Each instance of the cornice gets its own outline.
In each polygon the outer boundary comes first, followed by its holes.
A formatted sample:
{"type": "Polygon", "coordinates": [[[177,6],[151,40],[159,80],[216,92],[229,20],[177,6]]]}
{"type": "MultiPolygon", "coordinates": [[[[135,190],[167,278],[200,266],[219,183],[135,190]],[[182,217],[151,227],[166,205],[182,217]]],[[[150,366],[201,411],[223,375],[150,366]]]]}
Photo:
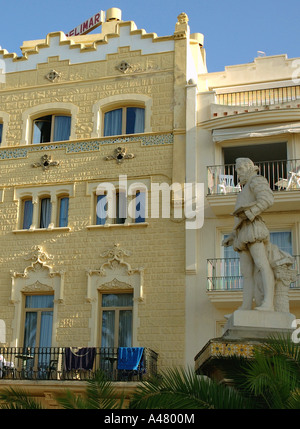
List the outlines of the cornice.
{"type": "Polygon", "coordinates": [[[204,129],[209,130],[224,128],[229,128],[247,126],[271,123],[289,122],[300,121],[300,108],[286,108],[284,109],[273,110],[268,110],[245,113],[241,113],[237,115],[232,115],[219,118],[212,119],[205,121],[197,123],[197,126],[204,129]]]}

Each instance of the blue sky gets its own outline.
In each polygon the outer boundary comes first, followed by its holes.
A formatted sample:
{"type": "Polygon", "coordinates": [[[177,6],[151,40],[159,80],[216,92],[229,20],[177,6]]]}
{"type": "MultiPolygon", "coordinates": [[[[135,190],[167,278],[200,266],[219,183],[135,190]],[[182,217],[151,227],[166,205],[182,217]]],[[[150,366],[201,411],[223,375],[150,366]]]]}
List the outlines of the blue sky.
{"type": "Polygon", "coordinates": [[[134,20],[138,28],[142,28],[149,32],[153,32],[161,36],[173,34],[178,14],[185,11],[189,18],[189,24],[192,32],[199,32],[204,34],[204,42],[206,50],[208,70],[211,72],[224,70],[225,65],[240,64],[250,62],[256,57],[258,51],[262,51],[269,55],[287,54],[289,58],[300,57],[300,0],[253,0],[249,1],[233,0],[155,0],[148,1],[142,0],[80,0],[25,0],[0,0],[0,45],[3,49],[20,54],[19,48],[24,40],[43,39],[48,33],[59,30],[67,32],[100,10],[106,10],[112,7],[121,8],[123,20],[134,20]]]}

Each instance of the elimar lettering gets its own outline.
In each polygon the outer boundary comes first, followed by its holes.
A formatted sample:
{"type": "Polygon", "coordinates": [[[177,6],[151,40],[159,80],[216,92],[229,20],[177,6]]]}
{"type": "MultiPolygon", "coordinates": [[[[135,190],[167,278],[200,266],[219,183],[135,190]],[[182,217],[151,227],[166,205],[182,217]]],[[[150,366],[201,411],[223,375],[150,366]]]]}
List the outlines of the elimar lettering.
{"type": "Polygon", "coordinates": [[[93,16],[82,23],[68,32],[66,35],[68,37],[81,35],[86,34],[91,31],[93,30],[100,25],[101,25],[104,20],[104,12],[100,11],[93,16]]]}

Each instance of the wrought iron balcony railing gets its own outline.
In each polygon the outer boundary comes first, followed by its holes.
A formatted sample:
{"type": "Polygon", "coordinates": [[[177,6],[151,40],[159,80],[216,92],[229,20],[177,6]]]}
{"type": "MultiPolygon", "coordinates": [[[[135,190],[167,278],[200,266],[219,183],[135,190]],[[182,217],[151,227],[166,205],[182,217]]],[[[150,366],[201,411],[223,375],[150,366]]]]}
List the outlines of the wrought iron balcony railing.
{"type": "MultiPolygon", "coordinates": [[[[243,289],[243,278],[240,271],[240,262],[239,258],[218,258],[214,259],[207,259],[207,282],[208,280],[207,289],[209,291],[235,291],[243,289]]],[[[295,282],[290,285],[290,289],[300,289],[300,255],[295,255],[295,263],[293,268],[297,270],[297,277],[295,282]]]]}
{"type": "MultiPolygon", "coordinates": [[[[300,190],[300,160],[294,159],[296,160],[281,160],[275,161],[255,162],[259,169],[259,174],[265,177],[268,181],[270,186],[273,191],[291,191],[300,190]]],[[[219,194],[229,194],[241,192],[241,188],[238,182],[237,175],[235,169],[235,164],[229,164],[225,165],[211,166],[207,167],[208,179],[208,195],[219,194]]]]}
{"type": "Polygon", "coordinates": [[[108,379],[114,381],[119,381],[142,380],[157,373],[157,353],[148,348],[139,349],[103,348],[89,347],[85,348],[63,347],[42,347],[38,348],[34,347],[0,347],[0,384],[2,379],[21,380],[84,380],[93,378],[97,370],[101,370],[106,374],[108,379]],[[140,361],[135,353],[140,353],[142,356],[140,361]],[[127,360],[123,350],[129,355],[127,360]]]}

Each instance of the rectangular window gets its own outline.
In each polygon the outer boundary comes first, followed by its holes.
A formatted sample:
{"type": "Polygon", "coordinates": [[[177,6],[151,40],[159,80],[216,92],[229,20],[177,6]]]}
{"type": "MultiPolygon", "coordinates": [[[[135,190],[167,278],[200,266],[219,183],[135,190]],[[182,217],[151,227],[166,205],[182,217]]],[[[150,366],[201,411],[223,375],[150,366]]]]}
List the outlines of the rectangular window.
{"type": "Polygon", "coordinates": [[[282,250],[290,254],[291,255],[293,255],[292,242],[292,235],[291,231],[282,231],[278,232],[270,232],[270,242],[276,245],[282,250]]]}
{"type": "Polygon", "coordinates": [[[104,194],[100,195],[97,195],[96,215],[96,225],[105,225],[106,221],[107,207],[108,203],[107,202],[107,196],[104,194]]]}
{"type": "Polygon", "coordinates": [[[33,204],[31,199],[29,200],[24,200],[23,203],[23,229],[29,229],[32,224],[33,208],[33,204]]]}
{"type": "Polygon", "coordinates": [[[3,129],[3,125],[4,124],[0,123],[0,145],[2,142],[2,137],[3,129]]]}
{"type": "Polygon", "coordinates": [[[124,224],[127,217],[127,202],[126,193],[121,191],[118,191],[116,194],[116,212],[115,223],[118,224],[124,224]]]}
{"type": "Polygon", "coordinates": [[[50,358],[50,354],[47,348],[51,347],[52,339],[53,315],[54,295],[28,295],[25,299],[25,316],[24,339],[23,343],[26,360],[23,361],[23,370],[27,375],[27,377],[33,377],[33,372],[39,376],[44,378],[49,366],[50,358]],[[35,348],[38,348],[44,352],[35,355],[35,348]]]}
{"type": "Polygon", "coordinates": [[[49,225],[51,221],[51,202],[50,198],[42,198],[40,202],[41,205],[40,210],[40,228],[48,228],[49,225]]]}
{"type": "Polygon", "coordinates": [[[62,115],[49,115],[36,119],[33,124],[33,143],[36,144],[47,142],[56,141],[62,141],[69,140],[71,128],[71,117],[62,115]]]}
{"type": "Polygon", "coordinates": [[[52,329],[53,307],[54,297],[53,295],[27,295],[25,301],[25,318],[24,341],[24,347],[51,347],[52,329]]]}
{"type": "Polygon", "coordinates": [[[146,196],[145,192],[136,191],[136,205],[135,222],[137,223],[141,223],[145,222],[146,210],[146,196]]]}
{"type": "Polygon", "coordinates": [[[133,299],[133,293],[124,293],[122,294],[102,294],[101,299],[101,347],[132,347],[132,321],[133,299]]]}
{"type": "MultiPolygon", "coordinates": [[[[240,269],[239,256],[239,252],[234,251],[233,246],[223,247],[224,260],[221,272],[224,282],[222,288],[227,289],[234,289],[242,287],[242,279],[240,269]]],[[[293,255],[292,242],[292,235],[291,231],[282,231],[278,232],[270,232],[270,242],[278,246],[278,248],[292,255],[293,255]]],[[[228,235],[224,235],[224,239],[228,237],[228,235]]]]}
{"type": "Polygon", "coordinates": [[[58,201],[60,202],[59,213],[59,227],[67,227],[68,225],[68,218],[69,202],[69,198],[67,197],[63,197],[58,201]]]}

